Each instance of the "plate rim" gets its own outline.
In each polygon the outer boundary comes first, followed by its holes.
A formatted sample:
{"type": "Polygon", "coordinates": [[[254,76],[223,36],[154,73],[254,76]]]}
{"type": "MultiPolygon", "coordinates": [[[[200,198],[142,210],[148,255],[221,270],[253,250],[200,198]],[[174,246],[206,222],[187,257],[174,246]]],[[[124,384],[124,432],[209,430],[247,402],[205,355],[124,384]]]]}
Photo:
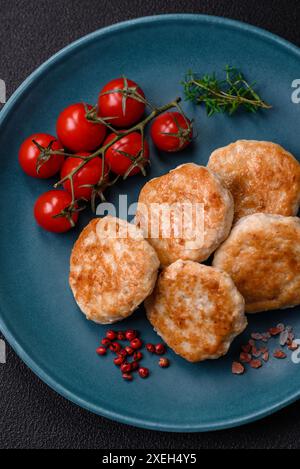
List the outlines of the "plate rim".
{"type": "MultiPolygon", "coordinates": [[[[27,353],[16,336],[11,334],[2,317],[2,308],[0,314],[0,330],[13,349],[23,362],[46,384],[56,392],[73,403],[89,411],[106,418],[125,424],[146,429],[168,432],[181,432],[185,433],[213,431],[237,427],[258,420],[282,409],[300,398],[300,389],[291,395],[289,395],[278,402],[255,412],[246,415],[223,420],[216,420],[207,424],[199,423],[191,425],[173,424],[164,424],[157,422],[133,417],[129,415],[114,412],[104,407],[90,403],[62,385],[46,371],[33,359],[27,353]]],[[[171,22],[187,20],[224,26],[252,34],[286,49],[300,58],[300,48],[288,41],[268,31],[241,21],[234,20],[227,18],[210,15],[177,13],[179,14],[165,14],[141,17],[121,22],[101,28],[78,39],[69,44],[54,54],[30,74],[14,92],[0,112],[0,131],[13,108],[22,97],[24,93],[30,90],[30,86],[38,80],[51,66],[56,64],[73,50],[84,46],[99,37],[132,27],[165,21],[171,22]]]]}

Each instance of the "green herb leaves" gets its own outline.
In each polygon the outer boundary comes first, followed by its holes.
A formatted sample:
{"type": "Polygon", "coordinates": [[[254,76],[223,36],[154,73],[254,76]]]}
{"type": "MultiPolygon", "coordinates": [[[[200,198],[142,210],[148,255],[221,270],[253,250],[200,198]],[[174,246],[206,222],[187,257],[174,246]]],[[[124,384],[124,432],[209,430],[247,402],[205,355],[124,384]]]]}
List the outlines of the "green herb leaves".
{"type": "Polygon", "coordinates": [[[208,116],[211,116],[217,113],[227,113],[230,115],[234,114],[240,107],[247,111],[255,113],[260,109],[269,109],[272,107],[260,98],[254,88],[255,83],[249,84],[245,79],[243,74],[237,69],[226,65],[225,71],[226,75],[224,80],[219,80],[215,74],[209,75],[205,75],[201,78],[192,72],[189,72],[183,84],[186,99],[197,104],[205,103],[208,116]]]}

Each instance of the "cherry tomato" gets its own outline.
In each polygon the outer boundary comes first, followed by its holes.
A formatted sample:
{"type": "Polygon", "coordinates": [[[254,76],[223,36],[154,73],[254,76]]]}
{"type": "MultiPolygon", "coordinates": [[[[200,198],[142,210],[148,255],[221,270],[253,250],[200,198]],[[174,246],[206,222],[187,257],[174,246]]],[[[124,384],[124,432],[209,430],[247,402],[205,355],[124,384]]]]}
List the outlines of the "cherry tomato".
{"type": "Polygon", "coordinates": [[[22,144],[19,151],[19,163],[25,173],[30,176],[43,179],[54,176],[60,169],[64,161],[64,157],[60,155],[50,155],[49,150],[58,150],[63,151],[63,146],[55,137],[45,133],[38,133],[32,135],[25,140],[22,144]],[[38,147],[43,146],[44,150],[38,147]]]}
{"type": "MultiPolygon", "coordinates": [[[[37,222],[41,227],[48,231],[59,233],[66,232],[72,228],[72,222],[65,216],[54,218],[54,216],[59,214],[70,206],[72,199],[71,195],[67,192],[63,190],[51,190],[41,195],[36,201],[34,208],[34,215],[37,222]]],[[[78,221],[78,213],[77,211],[68,214],[72,219],[74,224],[78,221]]]]}
{"type": "MultiPolygon", "coordinates": [[[[75,199],[84,198],[88,200],[91,199],[93,187],[81,187],[85,185],[90,185],[94,186],[100,181],[102,173],[102,159],[99,157],[95,157],[83,166],[73,177],[74,191],[75,199]]],[[[61,180],[81,164],[82,160],[78,158],[72,157],[68,157],[65,161],[61,171],[61,180]]],[[[106,163],[104,163],[103,189],[105,184],[108,180],[108,167],[106,163]]],[[[66,180],[63,185],[64,189],[71,194],[71,185],[69,180],[66,180]]],[[[81,156],[89,156],[91,153],[81,153],[81,156]]],[[[99,186],[99,191],[101,188],[99,186]]]]}
{"type": "MultiPolygon", "coordinates": [[[[140,132],[133,132],[123,137],[107,149],[105,153],[105,158],[112,172],[124,176],[132,176],[142,171],[144,167],[149,159],[149,146],[147,141],[144,142],[144,153],[143,158],[140,154],[142,147],[142,138],[140,132]],[[134,168],[130,171],[131,165],[134,168]],[[134,163],[139,163],[135,167],[134,163]]],[[[115,138],[116,134],[112,133],[105,139],[104,145],[105,145],[115,138]]]]}
{"type": "Polygon", "coordinates": [[[106,84],[99,94],[98,103],[99,115],[107,120],[113,127],[123,128],[129,127],[139,121],[145,110],[144,94],[140,87],[133,81],[124,77],[122,78],[115,79],[106,84]],[[124,90],[122,92],[117,90],[124,90]]]}
{"type": "Polygon", "coordinates": [[[179,151],[186,147],[191,142],[193,133],[191,121],[186,118],[179,112],[167,112],[158,116],[154,121],[151,128],[151,136],[154,143],[159,149],[168,152],[174,152],[179,151]]]}
{"type": "Polygon", "coordinates": [[[66,148],[74,152],[88,151],[93,151],[99,147],[105,138],[106,133],[106,129],[105,125],[91,122],[86,119],[86,109],[91,110],[93,106],[81,103],[77,103],[69,106],[61,112],[58,118],[56,126],[59,139],[66,148]]]}

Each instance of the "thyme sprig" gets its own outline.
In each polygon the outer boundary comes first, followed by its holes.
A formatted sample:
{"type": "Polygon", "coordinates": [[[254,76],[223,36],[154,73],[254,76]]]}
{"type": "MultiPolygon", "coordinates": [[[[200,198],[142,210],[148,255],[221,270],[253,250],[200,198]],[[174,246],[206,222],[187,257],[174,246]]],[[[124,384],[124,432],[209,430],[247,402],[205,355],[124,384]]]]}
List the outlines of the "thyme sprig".
{"type": "Polygon", "coordinates": [[[272,106],[265,102],[254,89],[255,83],[249,84],[246,80],[242,72],[236,68],[227,65],[225,69],[226,77],[222,80],[218,79],[215,73],[211,75],[205,75],[201,78],[196,74],[190,71],[187,75],[185,81],[183,82],[185,95],[186,99],[197,104],[204,103],[209,117],[217,113],[227,113],[230,115],[234,114],[240,107],[249,112],[255,113],[260,109],[270,109],[272,106]]]}

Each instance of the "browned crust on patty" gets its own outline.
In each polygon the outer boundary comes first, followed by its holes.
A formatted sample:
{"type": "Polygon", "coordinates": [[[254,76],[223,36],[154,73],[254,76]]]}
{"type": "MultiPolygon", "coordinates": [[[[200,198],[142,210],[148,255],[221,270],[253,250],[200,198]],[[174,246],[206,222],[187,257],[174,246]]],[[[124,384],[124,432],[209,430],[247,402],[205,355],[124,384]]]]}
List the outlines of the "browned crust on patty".
{"type": "Polygon", "coordinates": [[[103,324],[115,322],[129,316],[138,306],[153,290],[158,273],[159,261],[154,250],[143,237],[141,231],[135,226],[109,216],[107,217],[94,219],[87,225],[80,235],[73,248],[70,261],[70,271],[69,282],[76,301],[87,318],[103,324]],[[109,231],[114,225],[116,222],[117,229],[121,231],[129,226],[130,230],[128,237],[120,237],[114,238],[110,236],[109,231]]]}
{"type": "Polygon", "coordinates": [[[244,312],[244,301],[230,277],[217,269],[190,261],[183,261],[179,260],[163,270],[159,277],[157,284],[152,294],[145,302],[147,317],[157,332],[175,352],[187,360],[193,362],[209,359],[215,359],[227,353],[229,347],[234,337],[243,331],[247,324],[244,312]]]}
{"type": "Polygon", "coordinates": [[[295,217],[285,217],[277,215],[263,214],[255,214],[243,218],[235,225],[229,237],[215,253],[213,265],[227,272],[233,279],[237,287],[246,300],[246,311],[250,313],[283,308],[300,304],[300,220],[295,217]]]}
{"type": "Polygon", "coordinates": [[[211,155],[207,167],[218,174],[233,196],[235,208],[235,221],[244,216],[259,212],[291,216],[296,215],[299,208],[300,198],[300,165],[293,155],[277,144],[271,142],[248,140],[240,140],[225,147],[217,149],[211,155]]]}
{"type": "MultiPolygon", "coordinates": [[[[207,259],[210,255],[228,235],[231,227],[233,216],[233,202],[231,194],[220,181],[218,177],[205,167],[191,163],[187,163],[176,168],[163,176],[153,179],[146,183],[140,192],[136,217],[136,223],[141,227],[150,243],[156,250],[162,266],[167,266],[178,259],[200,261],[207,259]],[[192,222],[195,226],[192,235],[203,241],[195,244],[194,248],[190,248],[189,239],[184,236],[177,237],[172,234],[166,238],[160,234],[154,238],[151,231],[154,223],[154,210],[150,204],[185,204],[183,203],[198,204],[203,204],[204,224],[196,224],[192,217],[192,222]],[[147,220],[143,215],[140,205],[145,205],[150,215],[147,220]]],[[[176,225],[174,222],[172,226],[175,232],[176,225]]]]}

